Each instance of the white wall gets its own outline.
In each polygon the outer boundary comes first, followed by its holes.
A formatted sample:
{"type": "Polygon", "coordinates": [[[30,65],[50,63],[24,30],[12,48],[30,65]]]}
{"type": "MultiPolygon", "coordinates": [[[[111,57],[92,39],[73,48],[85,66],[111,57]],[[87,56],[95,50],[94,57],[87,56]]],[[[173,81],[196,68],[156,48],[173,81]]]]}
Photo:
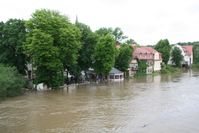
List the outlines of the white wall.
{"type": "Polygon", "coordinates": [[[188,65],[192,65],[193,63],[193,54],[190,56],[186,55],[185,57],[184,55],[184,61],[188,63],[188,65]]]}
{"type": "Polygon", "coordinates": [[[160,60],[158,61],[154,61],[154,71],[160,71],[161,69],[161,62],[163,61],[160,60]]]}
{"type": "Polygon", "coordinates": [[[162,60],[160,60],[160,56],[158,52],[157,51],[154,55],[154,67],[153,65],[154,69],[153,67],[154,71],[160,71],[161,70],[161,66],[162,60]]]}
{"type": "Polygon", "coordinates": [[[154,60],[160,60],[160,57],[158,52],[157,51],[154,55],[154,60]]]}

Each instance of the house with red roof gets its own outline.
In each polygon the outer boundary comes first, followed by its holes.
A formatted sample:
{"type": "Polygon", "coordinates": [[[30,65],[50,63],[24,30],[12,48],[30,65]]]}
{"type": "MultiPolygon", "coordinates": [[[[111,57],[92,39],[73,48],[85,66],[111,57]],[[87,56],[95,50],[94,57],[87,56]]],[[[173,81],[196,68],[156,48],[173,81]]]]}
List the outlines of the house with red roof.
{"type": "Polygon", "coordinates": [[[148,47],[143,46],[139,47],[135,47],[133,54],[133,60],[131,61],[130,68],[132,72],[133,73],[134,73],[139,69],[137,61],[142,60],[146,61],[146,62],[148,65],[146,72],[148,74],[149,74],[156,71],[160,71],[161,69],[162,58],[161,53],[160,53],[151,47],[148,47]]]}
{"type": "MultiPolygon", "coordinates": [[[[184,65],[189,66],[193,64],[193,46],[192,45],[182,46],[175,44],[177,45],[173,45],[172,50],[174,47],[178,47],[181,51],[181,53],[183,57],[182,65],[184,65]]],[[[171,60],[171,56],[168,62],[168,64],[173,64],[171,60]]]]}
{"type": "Polygon", "coordinates": [[[183,50],[185,54],[184,59],[184,64],[186,65],[187,64],[189,66],[193,64],[193,46],[191,45],[187,46],[182,46],[183,50]]]}

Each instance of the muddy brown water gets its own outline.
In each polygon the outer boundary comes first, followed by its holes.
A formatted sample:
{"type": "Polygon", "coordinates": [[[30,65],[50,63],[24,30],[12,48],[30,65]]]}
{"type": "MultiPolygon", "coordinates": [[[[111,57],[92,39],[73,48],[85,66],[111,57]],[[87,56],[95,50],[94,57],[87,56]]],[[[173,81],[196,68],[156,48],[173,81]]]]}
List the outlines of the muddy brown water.
{"type": "Polygon", "coordinates": [[[173,75],[164,75],[150,76],[127,80],[123,82],[100,84],[93,84],[69,87],[70,90],[41,92],[28,93],[22,96],[8,99],[0,103],[0,133],[101,133],[105,132],[122,133],[199,133],[199,71],[187,71],[182,73],[173,75]]]}

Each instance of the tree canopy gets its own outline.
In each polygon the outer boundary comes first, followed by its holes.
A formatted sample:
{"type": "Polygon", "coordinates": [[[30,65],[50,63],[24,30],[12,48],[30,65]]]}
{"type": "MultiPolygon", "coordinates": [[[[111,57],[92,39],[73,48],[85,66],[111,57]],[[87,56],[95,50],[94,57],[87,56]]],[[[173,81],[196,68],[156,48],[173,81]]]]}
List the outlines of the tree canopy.
{"type": "Polygon", "coordinates": [[[116,42],[123,42],[121,41],[127,38],[127,36],[124,36],[124,34],[122,30],[120,29],[122,28],[116,27],[112,32],[112,33],[114,36],[116,42]]]}
{"type": "Polygon", "coordinates": [[[172,63],[174,63],[177,67],[181,67],[181,62],[183,61],[183,57],[181,51],[178,47],[174,47],[172,50],[171,55],[171,59],[172,63]]]}
{"type": "Polygon", "coordinates": [[[115,42],[123,43],[122,42],[123,40],[127,38],[127,36],[125,36],[122,30],[120,29],[122,28],[116,27],[115,29],[111,28],[101,28],[97,30],[96,29],[96,33],[100,36],[109,34],[110,35],[114,38],[115,42]]]}
{"type": "Polygon", "coordinates": [[[98,41],[97,44],[96,48],[95,49],[93,57],[94,61],[94,68],[97,74],[100,74],[104,76],[108,75],[110,71],[114,65],[115,61],[115,42],[112,36],[108,35],[104,35],[106,36],[101,36],[98,41]]]}
{"type": "Polygon", "coordinates": [[[89,26],[86,25],[82,23],[76,22],[76,25],[79,29],[81,33],[81,37],[80,39],[81,45],[82,47],[80,51],[79,50],[78,64],[81,69],[85,71],[89,69],[89,67],[92,67],[93,63],[92,56],[94,52],[97,42],[97,37],[95,33],[93,33],[89,26]]]}
{"type": "Polygon", "coordinates": [[[37,68],[36,71],[36,82],[43,82],[50,87],[56,87],[63,84],[63,72],[66,68],[69,69],[70,65],[75,64],[78,57],[78,52],[81,47],[80,44],[80,33],[79,29],[74,26],[76,25],[71,24],[67,17],[62,15],[58,12],[49,10],[41,9],[43,10],[38,10],[33,14],[31,19],[27,21],[26,25],[28,32],[25,45],[26,53],[31,57],[33,65],[37,68]]]}
{"type": "Polygon", "coordinates": [[[137,44],[137,42],[136,41],[132,39],[128,39],[127,41],[126,39],[126,44],[130,44],[129,45],[133,44],[137,44]]]}
{"type": "Polygon", "coordinates": [[[159,52],[162,53],[163,62],[166,64],[168,63],[170,56],[171,47],[168,40],[166,39],[162,40],[161,40],[155,45],[155,49],[159,52]]]}
{"type": "Polygon", "coordinates": [[[95,31],[96,34],[100,36],[104,36],[110,34],[108,35],[112,35],[113,30],[111,29],[113,28],[108,28],[102,27],[104,28],[101,28],[95,31]]]}
{"type": "Polygon", "coordinates": [[[116,57],[115,66],[117,68],[121,71],[125,72],[129,68],[129,64],[132,58],[132,54],[133,50],[131,46],[126,44],[125,44],[121,45],[121,46],[119,50],[119,55],[116,57]]]}
{"type": "Polygon", "coordinates": [[[23,52],[23,43],[25,42],[26,34],[25,21],[17,19],[9,19],[8,21],[4,23],[2,21],[0,24],[0,63],[3,63],[11,66],[15,66],[17,69],[21,74],[25,74],[26,72],[26,57],[24,53],[23,52]]]}

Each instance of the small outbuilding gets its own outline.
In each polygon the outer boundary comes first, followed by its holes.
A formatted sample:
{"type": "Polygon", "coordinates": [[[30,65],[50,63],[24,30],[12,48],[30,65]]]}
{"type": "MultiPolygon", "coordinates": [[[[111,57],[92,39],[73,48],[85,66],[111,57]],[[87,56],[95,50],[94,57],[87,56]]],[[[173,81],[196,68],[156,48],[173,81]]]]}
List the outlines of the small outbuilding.
{"type": "Polygon", "coordinates": [[[109,80],[114,81],[123,81],[124,79],[124,73],[119,70],[115,68],[111,68],[113,69],[109,72],[109,80]]]}

